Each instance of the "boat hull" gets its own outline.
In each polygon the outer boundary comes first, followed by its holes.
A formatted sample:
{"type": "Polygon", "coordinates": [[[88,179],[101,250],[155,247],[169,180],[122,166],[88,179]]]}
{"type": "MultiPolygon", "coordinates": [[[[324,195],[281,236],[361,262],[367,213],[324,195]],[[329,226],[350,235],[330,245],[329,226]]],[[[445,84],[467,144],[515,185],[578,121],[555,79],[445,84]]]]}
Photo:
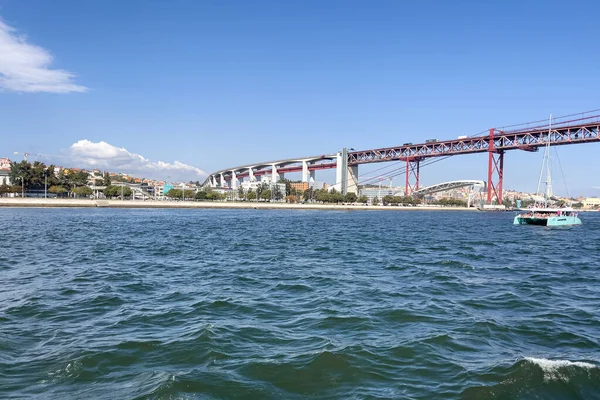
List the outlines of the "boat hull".
{"type": "Polygon", "coordinates": [[[578,217],[574,216],[553,216],[546,218],[529,217],[525,217],[521,215],[517,215],[514,219],[514,225],[530,225],[549,226],[553,227],[558,226],[562,226],[581,225],[582,221],[578,217]]]}

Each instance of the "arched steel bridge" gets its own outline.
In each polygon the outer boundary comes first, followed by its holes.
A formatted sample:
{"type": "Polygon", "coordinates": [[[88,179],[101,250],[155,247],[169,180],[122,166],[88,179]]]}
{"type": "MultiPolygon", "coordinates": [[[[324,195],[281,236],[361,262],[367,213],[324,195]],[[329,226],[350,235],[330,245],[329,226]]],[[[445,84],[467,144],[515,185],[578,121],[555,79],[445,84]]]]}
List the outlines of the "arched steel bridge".
{"type": "Polygon", "coordinates": [[[453,181],[445,182],[421,188],[413,192],[412,194],[418,196],[423,196],[434,193],[466,187],[472,186],[477,187],[481,187],[484,191],[486,187],[486,182],[481,180],[459,180],[457,181],[453,181]]]}
{"type": "Polygon", "coordinates": [[[422,197],[427,195],[444,191],[456,189],[464,187],[471,187],[472,189],[467,198],[467,207],[470,207],[473,200],[477,194],[480,194],[486,190],[486,182],[481,180],[459,180],[457,181],[453,181],[445,182],[441,183],[418,189],[412,193],[415,197],[416,196],[422,197]]]}
{"type": "Polygon", "coordinates": [[[223,169],[210,174],[203,185],[236,188],[240,180],[247,178],[253,182],[259,176],[268,174],[273,181],[277,181],[287,172],[302,172],[302,181],[307,182],[313,179],[317,170],[336,168],[336,187],[344,193],[349,191],[356,192],[358,185],[358,165],[394,161],[404,161],[406,165],[406,196],[419,190],[420,162],[428,158],[453,156],[465,154],[488,153],[488,170],[487,201],[490,205],[495,199],[498,204],[502,204],[502,193],[504,158],[504,152],[512,150],[535,151],[549,143],[552,146],[600,142],[600,114],[586,116],[581,112],[581,117],[573,119],[561,119],[551,124],[545,123],[534,126],[508,130],[492,128],[486,136],[463,137],[440,141],[433,139],[417,144],[406,143],[400,146],[356,151],[343,149],[335,154],[326,154],[318,156],[296,158],[258,163],[223,169]]]}

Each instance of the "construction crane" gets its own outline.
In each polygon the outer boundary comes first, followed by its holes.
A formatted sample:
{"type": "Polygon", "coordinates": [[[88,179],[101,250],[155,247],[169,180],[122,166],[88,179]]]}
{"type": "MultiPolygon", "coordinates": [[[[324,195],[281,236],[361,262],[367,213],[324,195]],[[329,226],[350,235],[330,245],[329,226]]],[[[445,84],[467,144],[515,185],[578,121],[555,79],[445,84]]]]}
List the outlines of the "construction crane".
{"type": "Polygon", "coordinates": [[[33,153],[25,152],[19,152],[15,151],[13,155],[23,155],[23,160],[26,161],[28,156],[34,156],[38,158],[44,158],[48,159],[48,158],[52,159],[57,158],[65,158],[65,156],[56,155],[44,154],[33,153]]]}
{"type": "Polygon", "coordinates": [[[27,156],[31,155],[29,154],[31,153],[23,152],[25,153],[17,152],[15,150],[14,155],[24,154],[23,155],[23,160],[26,161],[27,161],[27,156]]]}

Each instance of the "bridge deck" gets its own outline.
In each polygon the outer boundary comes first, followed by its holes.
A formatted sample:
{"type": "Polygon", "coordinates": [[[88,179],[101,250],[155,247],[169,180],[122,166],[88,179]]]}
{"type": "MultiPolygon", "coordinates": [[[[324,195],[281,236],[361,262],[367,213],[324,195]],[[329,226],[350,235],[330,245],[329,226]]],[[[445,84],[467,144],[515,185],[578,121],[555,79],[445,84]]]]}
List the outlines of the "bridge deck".
{"type": "MultiPolygon", "coordinates": [[[[441,141],[436,141],[392,147],[348,152],[347,165],[351,166],[363,164],[404,160],[418,160],[426,158],[490,152],[497,153],[513,150],[535,151],[550,142],[550,146],[600,142],[600,114],[573,120],[561,122],[551,127],[547,124],[514,131],[504,131],[497,129],[491,129],[489,135],[441,141]]],[[[277,173],[294,172],[302,171],[302,166],[295,165],[303,160],[320,161],[332,160],[336,155],[324,155],[312,157],[303,157],[291,159],[258,163],[221,170],[210,174],[204,183],[208,185],[210,176],[223,175],[226,181],[231,180],[231,171],[242,171],[252,168],[255,176],[263,175],[271,172],[271,165],[281,165],[277,169],[277,173]]],[[[337,167],[335,162],[322,162],[309,165],[309,171],[333,168],[337,167]]],[[[241,178],[249,176],[249,172],[241,172],[235,176],[241,178]]]]}

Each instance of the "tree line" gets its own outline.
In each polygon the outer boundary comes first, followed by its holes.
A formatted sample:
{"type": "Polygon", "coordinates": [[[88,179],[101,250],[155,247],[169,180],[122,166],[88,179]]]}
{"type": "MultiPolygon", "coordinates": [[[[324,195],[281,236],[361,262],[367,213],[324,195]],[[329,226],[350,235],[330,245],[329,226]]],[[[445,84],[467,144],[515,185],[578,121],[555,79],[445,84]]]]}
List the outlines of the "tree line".
{"type": "Polygon", "coordinates": [[[416,205],[421,204],[421,200],[417,198],[409,196],[399,196],[387,195],[382,198],[383,205],[416,205]]]}
{"type": "MultiPolygon", "coordinates": [[[[310,188],[304,191],[290,190],[287,195],[278,186],[270,187],[268,184],[264,183],[254,189],[252,188],[245,190],[240,186],[237,191],[237,200],[250,201],[279,201],[284,200],[290,203],[297,203],[303,201],[312,201],[326,203],[367,203],[369,199],[365,196],[358,197],[355,193],[349,193],[345,195],[335,190],[329,191],[325,189],[314,190],[310,188]]],[[[186,200],[211,201],[221,201],[227,199],[229,195],[231,200],[235,200],[233,192],[229,194],[216,192],[209,188],[206,188],[198,191],[177,189],[173,188],[168,191],[165,196],[172,199],[183,199],[184,195],[186,200]]]]}
{"type": "MultiPolygon", "coordinates": [[[[38,161],[32,163],[25,160],[18,162],[11,162],[9,173],[9,179],[12,185],[4,185],[0,186],[0,194],[9,193],[16,193],[36,191],[41,192],[47,189],[49,193],[52,193],[60,196],[70,194],[78,196],[86,196],[92,194],[92,190],[88,187],[89,173],[79,170],[75,171],[67,169],[61,169],[56,173],[56,166],[52,164],[48,165],[38,161]]],[[[110,185],[110,176],[106,173],[96,173],[102,185],[110,185]]]]}

